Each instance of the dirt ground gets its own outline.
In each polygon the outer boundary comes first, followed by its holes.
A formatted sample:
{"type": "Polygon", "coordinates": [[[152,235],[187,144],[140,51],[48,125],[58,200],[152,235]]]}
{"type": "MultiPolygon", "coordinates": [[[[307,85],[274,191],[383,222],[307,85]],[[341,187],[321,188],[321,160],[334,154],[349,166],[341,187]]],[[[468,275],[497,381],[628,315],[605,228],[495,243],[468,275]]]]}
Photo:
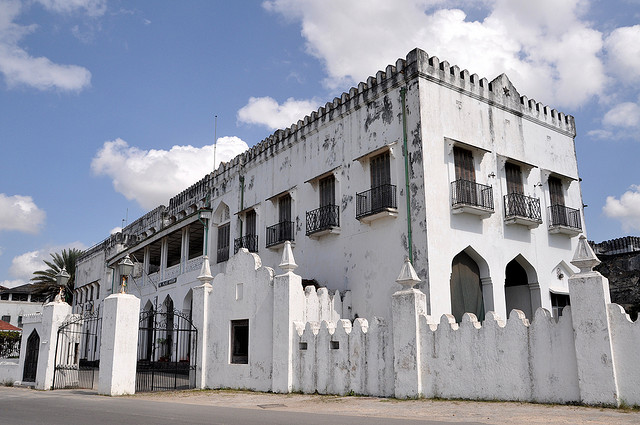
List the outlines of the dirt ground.
{"type": "Polygon", "coordinates": [[[486,424],[580,424],[640,424],[640,410],[524,403],[514,402],[491,402],[453,401],[422,399],[416,400],[404,400],[370,397],[349,396],[348,397],[296,394],[276,394],[229,390],[192,390],[160,393],[141,393],[130,397],[161,401],[170,400],[177,403],[215,405],[242,408],[286,410],[284,411],[416,419],[423,419],[446,422],[474,422],[486,424]]]}

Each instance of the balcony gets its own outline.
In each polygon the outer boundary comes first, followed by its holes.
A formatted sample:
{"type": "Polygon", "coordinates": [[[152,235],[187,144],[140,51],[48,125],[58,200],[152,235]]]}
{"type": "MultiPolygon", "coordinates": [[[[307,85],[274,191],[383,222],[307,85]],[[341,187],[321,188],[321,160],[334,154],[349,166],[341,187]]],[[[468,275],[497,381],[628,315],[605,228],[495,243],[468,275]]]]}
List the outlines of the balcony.
{"type": "Polygon", "coordinates": [[[339,210],[339,206],[335,205],[327,205],[306,213],[306,235],[312,237],[317,237],[331,233],[340,233],[339,210]]]}
{"type": "Polygon", "coordinates": [[[467,213],[480,216],[481,218],[485,218],[489,216],[494,212],[493,193],[491,186],[484,185],[471,181],[459,179],[451,183],[452,189],[452,214],[467,213]]]}
{"type": "Polygon", "coordinates": [[[539,226],[542,222],[540,202],[539,198],[535,198],[516,193],[511,193],[504,196],[505,225],[517,224],[525,226],[531,229],[539,226]]]}
{"type": "Polygon", "coordinates": [[[217,249],[217,263],[220,263],[228,260],[229,258],[229,246],[227,245],[228,246],[221,247],[217,249]]]}
{"type": "Polygon", "coordinates": [[[239,238],[234,239],[234,254],[238,252],[240,248],[246,248],[249,252],[258,253],[258,235],[246,235],[239,238]]]}
{"type": "Polygon", "coordinates": [[[376,187],[364,192],[356,193],[356,219],[368,223],[382,217],[397,217],[397,209],[396,186],[388,184],[376,187]]]}
{"type": "Polygon", "coordinates": [[[285,221],[266,228],[266,247],[271,248],[277,248],[286,241],[294,241],[294,232],[295,226],[294,222],[290,221],[285,221]]]}
{"type": "Polygon", "coordinates": [[[549,218],[549,233],[554,234],[565,234],[571,236],[576,236],[582,232],[580,210],[570,208],[563,205],[553,205],[548,208],[549,218]]]}

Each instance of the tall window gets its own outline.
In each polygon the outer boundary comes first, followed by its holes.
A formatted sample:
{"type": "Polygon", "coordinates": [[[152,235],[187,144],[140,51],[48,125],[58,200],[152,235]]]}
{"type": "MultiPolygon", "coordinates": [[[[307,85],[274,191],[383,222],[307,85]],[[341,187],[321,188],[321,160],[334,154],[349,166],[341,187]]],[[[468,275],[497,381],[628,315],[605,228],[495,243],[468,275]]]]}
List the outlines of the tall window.
{"type": "Polygon", "coordinates": [[[246,229],[245,234],[249,236],[250,235],[256,235],[256,214],[255,210],[251,210],[246,213],[245,221],[246,219],[246,229]]]}
{"type": "Polygon", "coordinates": [[[570,305],[570,298],[568,294],[560,294],[550,293],[551,297],[552,311],[553,316],[557,321],[561,315],[562,317],[562,311],[564,307],[570,305]]]}
{"type": "Polygon", "coordinates": [[[231,356],[230,362],[233,364],[248,364],[249,338],[249,321],[245,319],[246,320],[231,320],[231,356]]]}
{"type": "Polygon", "coordinates": [[[291,195],[287,194],[279,198],[278,202],[279,206],[279,223],[286,222],[290,222],[292,214],[291,213],[291,195]]]}
{"type": "Polygon", "coordinates": [[[456,180],[465,180],[475,182],[475,172],[474,168],[473,155],[471,151],[457,147],[453,147],[456,180]]]}
{"type": "Polygon", "coordinates": [[[562,183],[560,179],[556,177],[549,177],[548,181],[550,197],[551,204],[552,206],[557,205],[564,205],[564,196],[563,192],[562,183]]]}
{"type": "Polygon", "coordinates": [[[322,207],[333,205],[335,205],[335,176],[331,175],[324,178],[320,179],[319,183],[320,193],[320,202],[319,206],[322,207]]]}
{"type": "Polygon", "coordinates": [[[520,166],[510,163],[506,163],[505,168],[507,187],[507,193],[511,194],[513,193],[520,194],[524,194],[523,187],[522,178],[522,174],[520,166]]]}
{"type": "Polygon", "coordinates": [[[230,223],[226,223],[218,227],[217,253],[217,262],[219,263],[228,260],[229,256],[229,249],[230,241],[229,243],[230,233],[230,223]]]}
{"type": "Polygon", "coordinates": [[[371,187],[374,188],[379,187],[385,185],[391,184],[390,171],[390,155],[388,151],[384,152],[371,158],[370,163],[371,183],[371,187]]]}

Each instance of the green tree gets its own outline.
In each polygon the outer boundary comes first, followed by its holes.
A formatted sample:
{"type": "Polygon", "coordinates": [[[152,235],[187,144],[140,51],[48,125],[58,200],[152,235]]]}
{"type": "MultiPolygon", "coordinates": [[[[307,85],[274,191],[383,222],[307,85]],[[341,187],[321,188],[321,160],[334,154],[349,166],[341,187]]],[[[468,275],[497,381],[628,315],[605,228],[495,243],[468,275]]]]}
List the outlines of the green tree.
{"type": "Polygon", "coordinates": [[[56,276],[64,267],[70,276],[64,291],[64,298],[67,303],[71,304],[73,300],[73,292],[75,284],[75,277],[76,263],[78,258],[84,251],[74,248],[70,249],[63,249],[61,253],[51,253],[52,261],[43,261],[49,267],[45,270],[41,270],[34,272],[34,276],[31,280],[35,286],[34,291],[35,294],[44,296],[46,301],[52,301],[59,292],[61,288],[57,285],[56,276]]]}

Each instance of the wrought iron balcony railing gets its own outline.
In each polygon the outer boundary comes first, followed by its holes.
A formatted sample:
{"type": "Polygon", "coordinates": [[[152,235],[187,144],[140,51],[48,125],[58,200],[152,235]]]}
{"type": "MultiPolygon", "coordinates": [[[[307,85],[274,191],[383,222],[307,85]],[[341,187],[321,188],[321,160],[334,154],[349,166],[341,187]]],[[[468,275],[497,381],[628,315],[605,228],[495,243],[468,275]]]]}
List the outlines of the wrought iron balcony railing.
{"type": "Polygon", "coordinates": [[[455,207],[466,205],[481,208],[492,211],[494,210],[493,191],[491,186],[484,185],[471,181],[460,179],[451,183],[452,187],[452,206],[455,207]]]}
{"type": "Polygon", "coordinates": [[[224,247],[222,247],[217,249],[217,263],[220,263],[228,260],[229,258],[229,247],[228,245],[224,247]]]}
{"type": "Polygon", "coordinates": [[[240,248],[246,248],[249,252],[258,253],[258,235],[246,235],[239,238],[234,239],[234,253],[238,252],[240,248]]]}
{"type": "Polygon", "coordinates": [[[549,217],[549,227],[558,226],[562,226],[579,230],[582,230],[581,223],[580,210],[570,208],[563,205],[553,205],[548,207],[549,217]]]}
{"type": "Polygon", "coordinates": [[[266,228],[266,247],[270,247],[284,242],[288,240],[290,241],[294,241],[294,232],[295,226],[294,222],[290,221],[285,221],[266,228]]]}
{"type": "Polygon", "coordinates": [[[511,193],[504,196],[504,204],[505,218],[520,217],[534,221],[541,222],[542,220],[541,214],[540,199],[531,197],[518,193],[511,193]]]}
{"type": "Polygon", "coordinates": [[[389,184],[385,184],[360,193],[356,193],[356,219],[358,219],[390,209],[397,209],[396,186],[389,184]]]}
{"type": "Polygon", "coordinates": [[[327,205],[306,213],[306,236],[310,235],[314,233],[340,226],[339,217],[339,206],[335,205],[327,205]]]}

